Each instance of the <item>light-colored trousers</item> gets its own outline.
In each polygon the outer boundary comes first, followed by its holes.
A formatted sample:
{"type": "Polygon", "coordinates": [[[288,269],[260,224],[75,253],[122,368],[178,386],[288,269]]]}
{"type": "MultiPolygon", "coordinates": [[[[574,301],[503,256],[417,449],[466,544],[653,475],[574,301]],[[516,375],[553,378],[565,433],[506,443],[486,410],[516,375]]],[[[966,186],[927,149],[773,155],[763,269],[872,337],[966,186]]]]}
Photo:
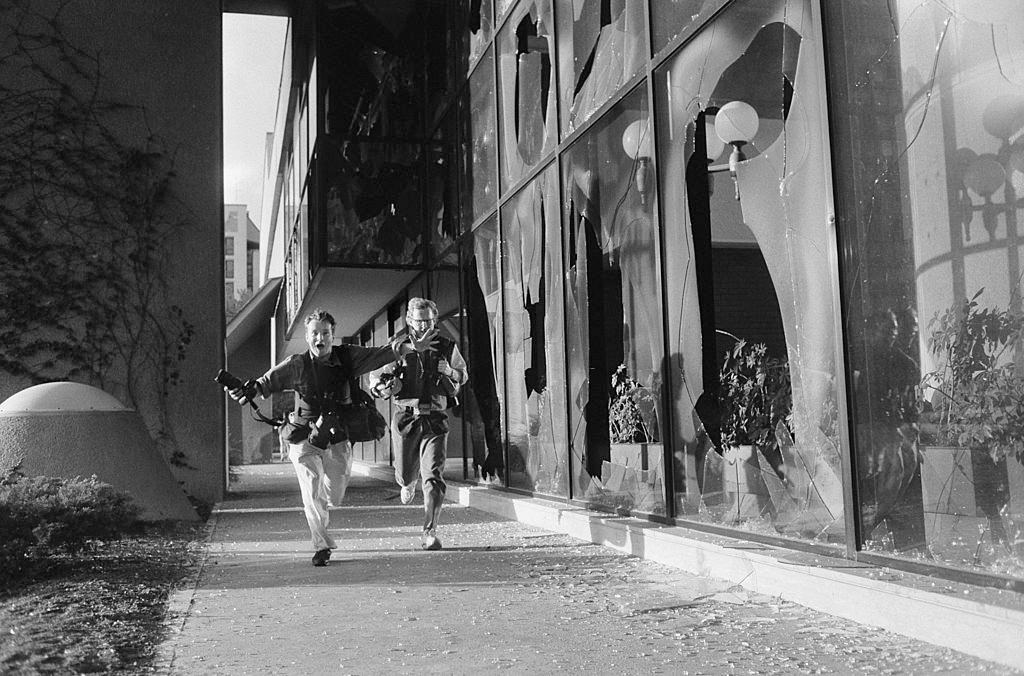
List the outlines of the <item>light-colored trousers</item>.
{"type": "Polygon", "coordinates": [[[319,449],[305,441],[300,444],[288,444],[290,459],[294,467],[300,488],[305,516],[309,527],[314,551],[338,547],[328,532],[330,514],[329,506],[340,506],[348,485],[351,472],[351,446],[347,440],[330,446],[326,449],[319,449]]]}

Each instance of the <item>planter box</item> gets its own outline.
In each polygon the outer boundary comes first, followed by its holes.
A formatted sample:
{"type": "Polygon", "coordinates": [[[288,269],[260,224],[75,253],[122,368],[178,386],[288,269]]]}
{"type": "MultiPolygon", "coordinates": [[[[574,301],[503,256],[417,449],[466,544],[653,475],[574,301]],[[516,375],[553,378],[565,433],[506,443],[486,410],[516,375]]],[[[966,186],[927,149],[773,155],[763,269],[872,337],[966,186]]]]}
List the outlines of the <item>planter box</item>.
{"type": "Polygon", "coordinates": [[[762,475],[757,453],[752,445],[743,445],[725,449],[723,453],[723,488],[727,501],[732,504],[728,511],[736,518],[758,517],[765,513],[771,503],[770,494],[762,475]]]}
{"type": "Polygon", "coordinates": [[[660,443],[611,443],[610,448],[610,460],[603,463],[602,468],[602,481],[607,489],[614,491],[623,490],[626,476],[635,478],[636,483],[648,486],[654,486],[660,478],[661,458],[663,447],[660,443]]]}

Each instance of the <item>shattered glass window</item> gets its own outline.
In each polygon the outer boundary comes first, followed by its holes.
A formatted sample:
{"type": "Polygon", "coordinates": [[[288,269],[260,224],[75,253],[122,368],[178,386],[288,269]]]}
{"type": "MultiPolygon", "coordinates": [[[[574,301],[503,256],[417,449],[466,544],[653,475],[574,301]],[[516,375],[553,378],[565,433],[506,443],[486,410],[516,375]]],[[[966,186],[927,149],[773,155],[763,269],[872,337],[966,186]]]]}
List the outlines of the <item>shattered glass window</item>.
{"type": "Polygon", "coordinates": [[[508,484],[534,492],[568,497],[568,446],[565,434],[566,425],[564,324],[562,294],[562,263],[559,219],[558,176],[556,168],[552,165],[504,206],[501,213],[504,295],[505,362],[508,375],[505,398],[508,421],[508,484]]]}
{"type": "Polygon", "coordinates": [[[459,137],[462,145],[461,188],[464,229],[468,229],[473,222],[495,206],[497,199],[497,168],[495,92],[493,50],[489,50],[470,78],[468,95],[460,99],[459,123],[461,128],[459,137]]]}
{"type": "Polygon", "coordinates": [[[455,130],[454,115],[448,115],[442,122],[427,150],[426,183],[426,210],[430,241],[431,265],[457,265],[458,261],[457,250],[453,245],[460,231],[460,225],[458,217],[458,174],[456,168],[456,156],[453,139],[455,130]]]}
{"type": "Polygon", "coordinates": [[[668,319],[675,448],[675,505],[680,517],[828,543],[843,543],[844,529],[838,418],[837,312],[834,285],[834,234],[831,230],[821,42],[813,26],[810,0],[761,0],[734,4],[693,38],[656,75],[660,175],[666,233],[668,319]]]}
{"type": "Polygon", "coordinates": [[[318,153],[320,159],[318,171],[324,171],[324,214],[327,242],[327,265],[422,265],[424,256],[421,193],[423,182],[423,146],[418,144],[370,142],[338,142],[334,137],[323,137],[318,153]]]}
{"type": "Polygon", "coordinates": [[[465,356],[470,375],[468,386],[462,389],[460,399],[467,425],[466,448],[471,451],[475,477],[481,480],[501,482],[505,475],[505,467],[502,432],[503,428],[501,398],[505,388],[504,354],[501,307],[501,272],[497,217],[492,215],[462,240],[465,333],[462,338],[467,349],[465,356]]]}
{"type": "Polygon", "coordinates": [[[556,13],[557,23],[560,99],[562,111],[562,128],[565,133],[573,131],[588,119],[646,64],[647,53],[644,3],[633,0],[558,0],[556,13]]]}
{"type": "Polygon", "coordinates": [[[536,0],[520,3],[503,27],[497,39],[500,124],[502,154],[501,159],[501,184],[503,190],[507,189],[538,164],[543,157],[553,149],[557,141],[555,93],[551,58],[553,42],[550,0],[536,0]]]}
{"type": "Polygon", "coordinates": [[[1024,2],[1013,0],[987,2],[898,0],[854,9],[843,3],[827,3],[825,23],[849,45],[831,67],[838,110],[835,136],[841,241],[845,257],[843,286],[849,309],[845,324],[851,372],[855,472],[864,549],[907,558],[1020,577],[1024,576],[1024,344],[1021,340],[1021,220],[1024,171],[1024,2]]]}
{"type": "Polygon", "coordinates": [[[699,25],[731,0],[650,0],[652,18],[651,22],[652,46],[655,54],[668,45],[674,39],[694,27],[699,25]]]}
{"type": "Polygon", "coordinates": [[[491,0],[467,0],[466,30],[468,31],[468,63],[465,69],[461,73],[463,77],[467,76],[472,72],[490,44],[494,28],[493,9],[491,0]]]}
{"type": "Polygon", "coordinates": [[[569,433],[572,453],[573,497],[603,509],[656,514],[665,514],[662,409],[664,345],[657,237],[653,215],[654,193],[650,115],[645,88],[639,88],[616,105],[563,155],[563,228],[567,263],[565,281],[568,364],[569,433]]]}

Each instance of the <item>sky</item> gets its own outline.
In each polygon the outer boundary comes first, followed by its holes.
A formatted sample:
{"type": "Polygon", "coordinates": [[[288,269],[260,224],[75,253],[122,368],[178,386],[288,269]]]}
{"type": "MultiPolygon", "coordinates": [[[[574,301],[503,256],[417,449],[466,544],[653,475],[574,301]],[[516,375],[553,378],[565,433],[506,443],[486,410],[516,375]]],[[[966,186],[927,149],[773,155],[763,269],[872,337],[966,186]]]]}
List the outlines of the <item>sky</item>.
{"type": "Polygon", "coordinates": [[[224,199],[226,204],[245,204],[254,223],[260,225],[266,133],[273,132],[287,18],[224,13],[223,18],[224,146],[224,199]]]}

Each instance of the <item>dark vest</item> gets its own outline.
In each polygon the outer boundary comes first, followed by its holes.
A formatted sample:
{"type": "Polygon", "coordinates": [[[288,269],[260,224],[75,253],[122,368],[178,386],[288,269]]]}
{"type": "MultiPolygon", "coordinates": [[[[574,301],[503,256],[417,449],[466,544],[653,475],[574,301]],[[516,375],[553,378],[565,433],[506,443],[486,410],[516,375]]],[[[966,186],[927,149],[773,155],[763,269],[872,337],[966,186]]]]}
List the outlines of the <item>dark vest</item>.
{"type": "Polygon", "coordinates": [[[325,411],[351,402],[350,375],[351,371],[346,353],[336,345],[334,355],[340,361],[340,365],[329,365],[313,361],[307,351],[303,356],[303,369],[299,384],[295,386],[296,398],[296,410],[299,417],[306,420],[314,420],[325,411]]]}
{"type": "Polygon", "coordinates": [[[410,399],[415,398],[422,402],[430,401],[433,395],[448,396],[439,384],[440,375],[437,370],[437,364],[442,355],[451,365],[451,359],[455,346],[455,342],[443,336],[438,336],[438,350],[421,353],[414,351],[404,355],[401,361],[402,381],[402,387],[398,398],[403,399],[410,399]]]}

